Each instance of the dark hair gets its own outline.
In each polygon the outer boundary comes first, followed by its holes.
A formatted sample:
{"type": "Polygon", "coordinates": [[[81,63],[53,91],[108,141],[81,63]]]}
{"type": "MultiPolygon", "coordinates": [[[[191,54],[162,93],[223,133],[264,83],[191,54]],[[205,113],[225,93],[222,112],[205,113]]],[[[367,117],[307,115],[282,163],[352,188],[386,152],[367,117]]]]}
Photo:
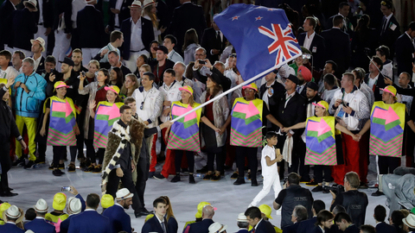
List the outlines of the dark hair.
{"type": "Polygon", "coordinates": [[[393,223],[393,226],[401,228],[403,224],[404,215],[400,210],[396,210],[392,212],[391,217],[390,217],[393,223]]]}
{"type": "Polygon", "coordinates": [[[349,6],[350,5],[346,2],[342,2],[340,3],[338,8],[341,9],[345,6],[349,6]]]}
{"type": "Polygon", "coordinates": [[[20,50],[17,50],[13,52],[18,54],[20,59],[23,60],[25,58],[25,54],[20,50]]]}
{"type": "Polygon", "coordinates": [[[88,195],[86,199],[86,205],[91,208],[95,209],[98,208],[98,207],[100,203],[100,198],[98,194],[97,194],[92,193],[88,195]]]}
{"type": "Polygon", "coordinates": [[[380,70],[384,69],[383,68],[383,63],[381,59],[377,56],[373,56],[372,58],[373,62],[374,62],[378,65],[380,65],[379,71],[380,70]]]}
{"type": "Polygon", "coordinates": [[[355,31],[367,31],[369,28],[370,16],[366,14],[364,14],[364,16],[363,14],[359,20],[358,19],[357,25],[355,31]]]}
{"type": "MultiPolygon", "coordinates": [[[[146,72],[142,75],[145,76],[143,75],[147,75],[150,81],[154,81],[155,79],[155,77],[153,73],[151,72],[146,72]]],[[[142,76],[141,78],[143,78],[142,76]]]]}
{"type": "Polygon", "coordinates": [[[117,39],[121,39],[121,38],[123,34],[121,31],[115,30],[116,31],[112,31],[110,35],[110,42],[112,43],[116,41],[117,39]]]}
{"type": "Polygon", "coordinates": [[[343,16],[341,15],[336,15],[333,19],[333,26],[337,26],[336,27],[343,23],[343,16]]]}
{"type": "Polygon", "coordinates": [[[136,100],[132,97],[128,97],[124,100],[124,104],[127,105],[131,103],[136,102],[136,100]]]}
{"type": "Polygon", "coordinates": [[[327,74],[322,78],[324,78],[324,82],[325,82],[331,87],[333,87],[336,83],[336,79],[334,75],[332,74],[327,74]]]}
{"type": "Polygon", "coordinates": [[[314,200],[312,207],[315,211],[315,212],[317,215],[320,211],[325,210],[326,207],[324,202],[320,200],[314,200]]]}
{"type": "Polygon", "coordinates": [[[164,72],[164,73],[168,73],[172,75],[174,78],[176,74],[174,70],[170,68],[168,70],[167,68],[164,72]]]}
{"type": "Polygon", "coordinates": [[[124,105],[120,107],[120,113],[123,113],[125,109],[126,110],[131,109],[131,107],[127,105],[124,105]]]}
{"type": "Polygon", "coordinates": [[[198,35],[195,29],[193,28],[189,29],[188,29],[185,34],[183,47],[182,49],[183,53],[189,45],[192,44],[198,44],[198,35]]]}
{"type": "Polygon", "coordinates": [[[247,229],[249,227],[249,223],[247,222],[239,222],[238,220],[237,225],[239,228],[247,229]]]}
{"type": "Polygon", "coordinates": [[[339,213],[337,214],[336,215],[334,220],[337,224],[337,222],[341,222],[344,219],[346,222],[351,223],[352,223],[352,221],[350,217],[347,213],[339,213]]]}
{"type": "Polygon", "coordinates": [[[159,203],[166,204],[167,206],[166,200],[164,198],[158,197],[160,198],[156,198],[153,202],[153,207],[156,208],[157,208],[157,207],[159,203]]]}
{"type": "Polygon", "coordinates": [[[376,231],[374,227],[370,225],[362,225],[360,228],[361,232],[364,233],[376,233],[376,231]]]}
{"type": "Polygon", "coordinates": [[[12,54],[7,50],[1,50],[0,52],[0,56],[4,56],[6,59],[7,60],[11,60],[12,56],[12,54]]]}
{"type": "Polygon", "coordinates": [[[118,52],[116,51],[110,51],[108,54],[108,55],[113,54],[117,56],[119,56],[118,52]]]}
{"type": "Polygon", "coordinates": [[[296,218],[297,218],[297,222],[300,222],[304,220],[307,220],[308,216],[308,213],[306,208],[302,205],[298,205],[296,206],[295,207],[293,213],[296,218]]]}
{"type": "Polygon", "coordinates": [[[392,9],[393,8],[393,4],[392,1],[388,0],[385,0],[381,2],[381,5],[387,7],[388,9],[392,9]]]}
{"type": "Polygon", "coordinates": [[[163,38],[166,39],[170,39],[171,43],[176,45],[177,44],[177,40],[176,37],[170,34],[167,35],[163,38]]]}
{"type": "Polygon", "coordinates": [[[333,209],[332,211],[334,215],[336,215],[340,213],[346,213],[346,209],[341,205],[336,205],[333,209]]]}
{"type": "Polygon", "coordinates": [[[46,57],[45,62],[46,64],[46,62],[53,63],[55,65],[56,65],[56,61],[55,57],[54,57],[51,55],[50,55],[46,57]]]}
{"type": "Polygon", "coordinates": [[[79,54],[83,55],[82,50],[78,48],[77,48],[72,51],[72,55],[74,53],[81,53],[79,54]]]}
{"type": "Polygon", "coordinates": [[[320,222],[325,222],[334,218],[334,215],[330,212],[326,210],[322,210],[318,212],[317,216],[317,220],[315,224],[317,226],[318,226],[322,223],[320,222]]]}
{"type": "Polygon", "coordinates": [[[185,72],[185,77],[191,80],[193,80],[193,68],[195,63],[194,62],[190,62],[187,66],[185,72]]]}
{"type": "Polygon", "coordinates": [[[332,69],[335,70],[337,70],[337,63],[332,60],[327,60],[326,63],[327,65],[327,63],[332,65],[332,69]]]}
{"type": "Polygon", "coordinates": [[[110,75],[108,70],[104,68],[102,68],[98,70],[99,73],[99,71],[103,72],[104,76],[108,77],[107,78],[105,81],[105,85],[107,85],[108,84],[110,79],[110,75]]]}
{"type": "Polygon", "coordinates": [[[408,29],[406,30],[412,29],[410,30],[415,31],[415,22],[413,21],[411,21],[408,26],[408,29]]]}
{"type": "Polygon", "coordinates": [[[288,181],[290,185],[294,184],[295,185],[299,185],[300,181],[300,177],[297,173],[293,172],[291,172],[288,176],[288,181]]]}
{"type": "Polygon", "coordinates": [[[268,131],[266,134],[266,139],[270,139],[274,137],[278,137],[277,133],[274,131],[268,131]]]}
{"type": "MultiPolygon", "coordinates": [[[[30,208],[26,210],[25,217],[26,220],[31,221],[35,219],[36,217],[36,212],[34,208],[30,208]]],[[[44,216],[44,213],[43,214],[44,216]]]]}
{"type": "Polygon", "coordinates": [[[259,208],[254,206],[253,207],[249,207],[245,212],[244,215],[248,217],[248,215],[250,219],[254,219],[256,218],[260,219],[262,218],[262,214],[259,208]]]}
{"type": "Polygon", "coordinates": [[[114,71],[115,71],[117,77],[116,82],[116,84],[115,85],[119,87],[123,87],[122,86],[124,82],[124,76],[121,69],[119,67],[115,67],[111,69],[114,71]]]}
{"type": "Polygon", "coordinates": [[[384,45],[379,46],[377,49],[376,47],[376,51],[380,53],[381,56],[386,56],[384,57],[388,58],[390,54],[390,50],[388,46],[384,45]]]}
{"type": "MultiPolygon", "coordinates": [[[[148,64],[148,57],[145,55],[143,54],[138,57],[141,58],[139,57],[143,58],[145,64],[148,64]]],[[[136,67],[139,68],[141,67],[136,67]]]]}
{"type": "Polygon", "coordinates": [[[383,222],[386,216],[386,211],[385,207],[384,207],[381,205],[377,205],[374,210],[374,216],[375,220],[379,222],[383,222]]]}
{"type": "Polygon", "coordinates": [[[309,24],[309,25],[313,27],[313,30],[315,30],[317,23],[315,18],[311,16],[310,16],[306,17],[306,20],[308,20],[309,24]]]}

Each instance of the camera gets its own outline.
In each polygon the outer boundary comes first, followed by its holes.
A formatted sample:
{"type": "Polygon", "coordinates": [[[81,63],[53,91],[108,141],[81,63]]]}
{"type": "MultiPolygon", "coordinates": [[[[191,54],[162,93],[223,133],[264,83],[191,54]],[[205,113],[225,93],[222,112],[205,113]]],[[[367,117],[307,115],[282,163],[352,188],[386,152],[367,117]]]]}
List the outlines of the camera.
{"type": "Polygon", "coordinates": [[[61,189],[61,191],[71,191],[71,187],[69,186],[63,186],[61,189]]]}
{"type": "Polygon", "coordinates": [[[323,191],[329,192],[330,191],[331,191],[337,195],[340,193],[344,193],[345,191],[344,186],[340,185],[332,186],[327,186],[326,187],[325,182],[321,182],[323,183],[322,185],[323,191]]]}
{"type": "Polygon", "coordinates": [[[206,61],[204,60],[199,60],[199,64],[206,64],[206,61]]]}
{"type": "Polygon", "coordinates": [[[85,76],[85,71],[82,71],[81,74],[83,76],[85,76]]]}

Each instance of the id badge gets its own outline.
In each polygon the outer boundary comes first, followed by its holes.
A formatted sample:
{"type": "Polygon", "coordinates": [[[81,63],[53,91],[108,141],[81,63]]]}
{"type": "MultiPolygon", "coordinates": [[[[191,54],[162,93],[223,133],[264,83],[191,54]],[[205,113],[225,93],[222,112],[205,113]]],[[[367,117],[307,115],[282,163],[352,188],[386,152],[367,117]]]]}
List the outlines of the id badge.
{"type": "Polygon", "coordinates": [[[338,113],[337,116],[337,117],[342,118],[343,118],[343,117],[345,113],[343,110],[343,108],[341,108],[338,113]]]}
{"type": "Polygon", "coordinates": [[[316,53],[317,51],[317,47],[315,46],[313,46],[312,51],[312,53],[316,53]]]}

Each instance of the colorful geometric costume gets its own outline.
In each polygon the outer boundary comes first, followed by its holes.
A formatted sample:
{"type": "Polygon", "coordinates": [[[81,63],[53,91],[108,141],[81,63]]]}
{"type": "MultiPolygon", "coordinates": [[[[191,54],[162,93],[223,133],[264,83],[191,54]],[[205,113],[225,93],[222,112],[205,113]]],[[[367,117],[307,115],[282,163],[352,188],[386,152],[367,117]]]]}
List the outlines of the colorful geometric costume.
{"type": "Polygon", "coordinates": [[[94,138],[94,148],[106,148],[108,139],[108,132],[111,130],[113,123],[120,119],[120,110],[119,112],[120,107],[124,105],[124,104],[120,102],[114,103],[110,103],[106,101],[100,101],[97,106],[95,115],[94,138]]]}
{"type": "MultiPolygon", "coordinates": [[[[74,130],[75,125],[76,127],[76,109],[74,104],[71,98],[67,97],[65,99],[61,99],[56,96],[52,96],[50,99],[50,114],[49,129],[47,139],[47,144],[54,146],[76,146],[76,136],[74,130]]],[[[44,109],[47,107],[44,105],[44,109]]],[[[46,105],[47,101],[46,100],[45,105],[46,105]]]]}

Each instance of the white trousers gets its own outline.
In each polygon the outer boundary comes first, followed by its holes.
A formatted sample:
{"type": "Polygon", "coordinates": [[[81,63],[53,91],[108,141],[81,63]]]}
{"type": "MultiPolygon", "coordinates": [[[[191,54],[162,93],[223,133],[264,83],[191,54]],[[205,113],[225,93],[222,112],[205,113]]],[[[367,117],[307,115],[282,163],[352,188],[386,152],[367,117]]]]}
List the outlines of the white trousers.
{"type": "Polygon", "coordinates": [[[66,34],[63,30],[59,31],[56,30],[54,33],[55,37],[55,47],[54,47],[52,55],[54,56],[57,62],[56,69],[57,70],[60,72],[61,70],[61,66],[59,65],[58,64],[59,61],[63,61],[66,56],[66,54],[70,48],[70,45],[71,39],[67,39],[66,34]]]}
{"type": "Polygon", "coordinates": [[[282,189],[278,172],[277,173],[268,175],[269,176],[265,176],[263,182],[263,187],[262,189],[253,200],[250,205],[251,206],[257,206],[262,199],[270,192],[272,186],[274,190],[274,195],[276,199],[279,193],[282,189]]]}
{"type": "Polygon", "coordinates": [[[82,48],[82,62],[84,67],[87,67],[88,63],[100,52],[100,48],[82,48]]]}
{"type": "Polygon", "coordinates": [[[46,55],[47,50],[48,38],[49,37],[45,36],[45,33],[47,29],[42,25],[38,25],[38,32],[34,35],[34,39],[35,39],[39,37],[43,38],[45,42],[45,49],[42,53],[42,56],[46,58],[47,54],[46,55]]]}
{"type": "MultiPolygon", "coordinates": [[[[125,65],[131,72],[135,72],[137,68],[136,64],[137,58],[144,54],[145,55],[146,55],[148,59],[150,55],[148,51],[146,50],[142,50],[144,51],[134,52],[130,52],[130,56],[129,60],[123,60],[125,61],[125,65]]],[[[127,74],[122,74],[125,75],[127,74]]]]}

